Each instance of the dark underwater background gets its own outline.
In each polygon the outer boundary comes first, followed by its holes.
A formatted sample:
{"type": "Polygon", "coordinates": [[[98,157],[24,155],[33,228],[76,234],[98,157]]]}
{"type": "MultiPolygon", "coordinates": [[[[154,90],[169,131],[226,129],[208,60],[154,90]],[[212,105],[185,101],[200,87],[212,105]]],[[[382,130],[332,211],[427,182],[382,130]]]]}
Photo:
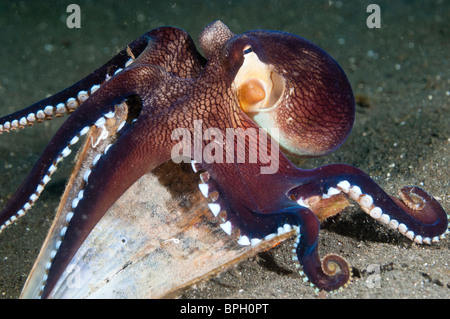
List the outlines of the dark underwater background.
{"type": "MultiPolygon", "coordinates": [[[[25,107],[72,84],[94,70],[143,33],[160,26],[171,25],[183,28],[196,40],[203,27],[217,19],[222,20],[236,34],[254,29],[281,30],[299,35],[315,43],[335,58],[345,71],[352,85],[356,100],[356,119],[352,133],[343,146],[331,155],[297,164],[303,167],[314,167],[329,163],[341,162],[357,166],[366,172],[389,193],[395,195],[401,186],[411,184],[420,186],[435,196],[448,212],[450,208],[450,1],[441,0],[419,1],[323,1],[70,1],[0,1],[0,115],[5,115],[25,107]],[[79,4],[81,11],[81,28],[68,28],[66,22],[69,15],[66,10],[70,3],[79,4]],[[368,28],[366,22],[370,14],[365,11],[370,3],[378,4],[381,11],[381,28],[368,28]]],[[[344,256],[355,269],[353,283],[345,290],[328,298],[450,298],[449,239],[433,246],[416,246],[402,236],[388,230],[369,218],[360,210],[355,208],[325,224],[321,236],[321,253],[334,252],[344,256]],[[380,271],[380,288],[370,288],[370,265],[376,265],[380,271]]],[[[292,242],[286,243],[245,262],[214,279],[189,290],[182,297],[191,298],[315,298],[313,290],[302,284],[291,261],[290,251],[292,242]]],[[[70,170],[73,158],[62,165],[32,210],[18,222],[0,234],[0,298],[17,298],[48,231],[70,170]]],[[[29,171],[61,123],[63,118],[20,131],[0,136],[0,206],[4,205],[29,171]]]]}

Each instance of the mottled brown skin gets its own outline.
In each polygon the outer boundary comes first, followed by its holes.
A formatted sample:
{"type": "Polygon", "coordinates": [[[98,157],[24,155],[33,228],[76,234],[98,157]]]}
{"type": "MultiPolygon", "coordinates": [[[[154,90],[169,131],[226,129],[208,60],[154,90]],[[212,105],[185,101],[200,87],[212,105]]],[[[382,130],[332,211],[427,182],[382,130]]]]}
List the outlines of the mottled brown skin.
{"type": "MultiPolygon", "coordinates": [[[[200,44],[205,54],[206,60],[197,52],[192,40],[184,31],[170,27],[159,28],[151,31],[132,43],[127,50],[137,58],[120,73],[113,75],[129,58],[126,50],[95,72],[66,90],[14,114],[3,118],[3,122],[39,109],[44,105],[66,100],[69,93],[75,94],[90,87],[108,74],[111,78],[76,110],[61,127],[26,180],[0,213],[0,222],[4,223],[26,203],[68,141],[85,127],[94,125],[98,118],[114,110],[114,105],[125,100],[130,107],[128,124],[117,134],[117,140],[94,166],[85,186],[84,195],[76,207],[60,246],[51,262],[41,297],[49,297],[56,283],[74,255],[94,227],[115,201],[141,176],[171,158],[171,150],[180,141],[170,138],[176,128],[186,128],[194,136],[194,121],[201,120],[203,133],[209,128],[217,128],[225,135],[226,128],[260,129],[251,116],[241,110],[233,82],[250,47],[260,60],[283,78],[285,87],[275,111],[269,115],[278,126],[290,152],[305,156],[318,156],[332,151],[341,145],[351,130],[354,117],[354,103],[352,91],[345,74],[336,62],[322,50],[302,38],[282,32],[254,31],[235,36],[222,22],[216,21],[205,28],[200,37],[200,44]],[[141,102],[141,108],[134,110],[136,96],[141,102]]],[[[401,202],[396,202],[379,188],[366,174],[351,166],[336,164],[312,170],[299,170],[278,149],[278,145],[266,137],[262,142],[268,149],[268,153],[260,152],[262,144],[256,149],[258,162],[252,163],[226,162],[227,149],[223,153],[221,163],[198,162],[192,165],[197,170],[204,170],[203,181],[210,195],[216,191],[218,195],[214,202],[224,211],[233,231],[249,239],[261,239],[275,233],[283,226],[297,227],[300,238],[295,250],[296,258],[313,284],[328,291],[337,289],[348,282],[351,273],[347,264],[340,256],[330,255],[321,264],[317,247],[320,223],[312,211],[294,201],[326,193],[327,189],[345,179],[366,189],[364,193],[374,193],[377,206],[390,211],[399,221],[408,220],[410,229],[420,223],[410,217],[410,210],[401,202]],[[267,166],[266,160],[271,152],[278,152],[276,174],[261,174],[261,167],[267,166]]],[[[424,210],[430,217],[420,230],[424,236],[437,236],[445,230],[447,223],[445,212],[431,196],[424,210]]],[[[240,140],[228,141],[236,151],[240,140]]],[[[197,158],[192,144],[191,159],[197,158]]],[[[246,142],[244,147],[248,152],[250,143],[246,142]]]]}

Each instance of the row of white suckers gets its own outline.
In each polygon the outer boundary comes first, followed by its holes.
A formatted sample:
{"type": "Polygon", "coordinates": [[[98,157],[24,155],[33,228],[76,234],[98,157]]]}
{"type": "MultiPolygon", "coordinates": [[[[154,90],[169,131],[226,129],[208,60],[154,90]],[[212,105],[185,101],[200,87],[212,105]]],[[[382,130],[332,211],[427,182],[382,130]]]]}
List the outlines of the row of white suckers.
{"type": "MultiPolygon", "coordinates": [[[[411,240],[419,244],[425,243],[426,244],[436,243],[440,239],[445,238],[445,233],[440,236],[436,236],[432,238],[417,235],[404,224],[400,223],[396,220],[391,218],[388,214],[384,213],[381,208],[374,205],[373,198],[367,194],[362,194],[360,187],[350,184],[346,179],[337,183],[337,188],[331,187],[328,190],[327,194],[323,194],[322,198],[328,198],[332,196],[337,195],[343,192],[349,195],[349,197],[359,203],[360,207],[373,218],[388,226],[390,228],[398,231],[411,240]]],[[[261,240],[256,238],[250,240],[247,236],[240,236],[238,243],[242,245],[257,245],[261,240]]],[[[292,227],[286,223],[283,227],[279,227],[278,234],[270,234],[263,239],[271,239],[278,235],[281,235],[291,231],[292,227]]],[[[217,217],[221,210],[220,204],[215,203],[209,203],[208,205],[213,215],[217,217]]],[[[209,198],[209,187],[203,180],[199,185],[200,190],[205,198],[209,198]]],[[[229,235],[231,235],[232,226],[230,221],[227,221],[219,226],[229,235]]],[[[301,198],[297,201],[299,205],[306,207],[310,206],[301,198]]],[[[195,160],[190,163],[195,173],[198,171],[195,160]]]]}
{"type": "Polygon", "coordinates": [[[35,113],[31,113],[24,117],[12,121],[8,121],[0,125],[0,133],[9,131],[10,129],[14,130],[25,127],[27,125],[33,125],[37,121],[39,122],[52,117],[53,115],[57,117],[62,116],[66,112],[70,113],[74,111],[79,105],[88,99],[90,95],[91,95],[100,88],[100,85],[94,85],[87,91],[82,90],[78,93],[76,98],[72,97],[68,99],[65,103],[60,103],[55,106],[48,105],[42,110],[40,110],[35,113]]]}
{"type": "MultiPolygon", "coordinates": [[[[57,116],[61,116],[66,110],[71,110],[70,112],[76,109],[80,104],[88,99],[94,92],[100,88],[100,85],[94,85],[87,91],[81,91],[77,94],[77,98],[69,98],[66,103],[60,103],[55,107],[49,105],[44,108],[44,110],[39,110],[36,114],[30,113],[27,117],[23,117],[19,120],[14,120],[10,122],[6,122],[2,125],[0,125],[0,134],[5,131],[13,130],[24,127],[26,125],[32,125],[36,120],[41,121],[52,116],[54,114],[57,116]]],[[[34,193],[32,194],[27,202],[19,211],[8,220],[4,224],[0,225],[0,232],[25,214],[37,200],[45,186],[50,180],[52,175],[56,170],[56,165],[71,153],[69,147],[75,144],[79,139],[79,137],[85,134],[89,131],[89,127],[85,127],[70,141],[68,146],[61,152],[55,161],[50,167],[40,183],[38,185],[34,193]]]]}
{"type": "MultiPolygon", "coordinates": [[[[294,229],[298,233],[300,228],[296,225],[292,226],[286,223],[282,227],[278,227],[277,233],[272,233],[268,235],[263,238],[250,238],[245,235],[240,235],[237,242],[242,246],[246,246],[250,245],[255,246],[259,244],[263,240],[270,240],[276,237],[290,232],[294,229]]],[[[207,181],[209,178],[209,173],[206,172],[200,175],[202,183],[199,184],[199,188],[204,197],[207,198],[210,196],[209,185],[208,187],[207,181]],[[208,177],[205,178],[205,173],[208,177]]],[[[213,202],[208,204],[209,209],[216,218],[222,210],[220,204],[213,202]]],[[[219,225],[222,229],[227,235],[231,235],[233,227],[230,221],[223,220],[223,223],[219,225]]],[[[197,173],[199,169],[195,166],[198,163],[192,160],[191,165],[194,172],[197,173]]],[[[213,201],[217,201],[217,197],[216,199],[213,201]]]]}
{"type": "MultiPolygon", "coordinates": [[[[54,259],[61,245],[67,231],[70,222],[74,215],[74,211],[84,196],[84,189],[81,189],[76,196],[72,201],[71,205],[72,211],[68,212],[65,218],[65,223],[62,227],[59,234],[59,238],[55,244],[55,248],[51,251],[49,260],[46,262],[45,267],[46,272],[43,277],[41,282],[40,291],[42,293],[45,287],[48,278],[48,274],[52,265],[54,259]]],[[[96,155],[93,160],[91,168],[86,170],[83,175],[83,179],[86,184],[88,183],[88,180],[93,168],[96,166],[101,157],[105,155],[113,144],[108,144],[104,149],[102,153],[96,155]]],[[[104,128],[106,123],[107,119],[111,119],[115,114],[112,110],[99,118],[94,124],[97,128],[104,128]]],[[[66,149],[70,146],[78,142],[80,136],[86,134],[87,131],[89,131],[89,127],[86,127],[76,135],[71,141],[66,149]]],[[[120,131],[125,124],[125,120],[118,127],[116,133],[120,131]]],[[[71,152],[66,152],[63,157],[67,156],[71,152]]],[[[104,139],[101,135],[98,139],[104,139]]],[[[60,156],[62,156],[62,152],[60,156]]]]}
{"type": "MultiPolygon", "coordinates": [[[[85,135],[91,128],[87,126],[82,129],[69,141],[67,145],[59,154],[47,171],[47,172],[38,185],[34,193],[30,196],[28,200],[21,209],[14,214],[11,218],[7,220],[4,224],[0,225],[0,233],[7,227],[25,214],[37,200],[44,189],[45,186],[51,179],[52,174],[56,171],[58,165],[63,159],[71,154],[71,150],[70,147],[77,143],[81,136],[85,135]]],[[[99,117],[99,119],[93,124],[100,128],[105,126],[106,120],[113,117],[115,113],[111,111],[99,117]]],[[[124,121],[119,127],[118,131],[122,128],[125,123],[124,121]]],[[[90,173],[89,169],[86,174],[90,173]]]]}
{"type": "MultiPolygon", "coordinates": [[[[10,122],[6,122],[2,125],[0,125],[0,134],[5,131],[13,130],[24,127],[26,125],[33,125],[35,120],[41,121],[54,115],[56,116],[60,116],[67,111],[71,112],[74,110],[91,96],[95,92],[99,89],[101,85],[94,85],[87,91],[79,91],[76,98],[70,97],[66,103],[59,103],[54,107],[50,105],[45,107],[44,110],[39,110],[36,114],[30,113],[27,117],[23,117],[19,120],[14,120],[10,122]]],[[[31,207],[35,203],[42,192],[46,184],[51,180],[51,176],[56,170],[59,163],[71,153],[70,147],[78,142],[80,137],[84,135],[89,131],[90,127],[86,126],[71,139],[66,147],[63,149],[54,162],[49,168],[46,174],[38,185],[35,191],[21,209],[8,219],[4,224],[0,225],[0,232],[16,221],[18,217],[22,217],[31,207]]],[[[114,112],[110,112],[100,117],[94,124],[95,126],[100,127],[104,125],[107,118],[114,116],[114,112]]],[[[105,77],[105,82],[111,79],[110,75],[105,77]]],[[[133,60],[131,59],[127,61],[126,66],[128,66],[133,60]]],[[[114,75],[123,70],[120,67],[114,75]]]]}
{"type": "MultiPolygon", "coordinates": [[[[440,238],[445,238],[445,234],[431,238],[427,237],[422,237],[421,235],[417,235],[404,224],[400,223],[396,220],[391,218],[388,214],[384,213],[380,207],[375,206],[373,198],[367,194],[363,194],[360,187],[356,185],[351,185],[346,179],[337,183],[337,188],[330,187],[327,193],[322,196],[324,199],[341,193],[341,191],[349,195],[350,198],[358,203],[362,209],[364,211],[372,217],[392,229],[397,230],[402,234],[411,240],[419,244],[426,243],[424,244],[429,244],[438,242],[440,238]]],[[[301,197],[298,201],[299,204],[308,207],[310,206],[304,202],[301,197]]]]}
{"type": "MultiPolygon", "coordinates": [[[[26,116],[10,121],[0,124],[0,134],[3,132],[7,132],[10,130],[16,130],[24,127],[28,125],[31,126],[36,122],[40,122],[46,119],[50,119],[53,116],[58,117],[62,116],[65,112],[70,113],[72,112],[84,102],[95,92],[99,89],[101,85],[97,84],[92,86],[88,91],[83,90],[79,91],[76,97],[71,97],[64,103],[59,103],[55,106],[49,105],[35,113],[31,113],[26,116]]],[[[129,59],[126,63],[126,67],[130,65],[133,61],[133,59],[129,59]]],[[[124,69],[120,68],[115,71],[114,75],[115,75],[124,69]]],[[[112,78],[108,74],[105,79],[105,82],[112,78]]]]}

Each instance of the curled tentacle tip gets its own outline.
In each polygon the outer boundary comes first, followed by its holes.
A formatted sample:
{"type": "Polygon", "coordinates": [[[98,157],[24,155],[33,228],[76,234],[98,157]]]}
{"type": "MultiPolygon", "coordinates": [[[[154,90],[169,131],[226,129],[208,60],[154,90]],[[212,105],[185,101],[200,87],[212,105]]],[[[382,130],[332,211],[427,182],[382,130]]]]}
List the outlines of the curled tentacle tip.
{"type": "Polygon", "coordinates": [[[310,265],[306,264],[298,265],[299,273],[303,278],[303,282],[309,282],[309,285],[314,288],[317,294],[325,292],[328,293],[334,293],[342,290],[350,284],[353,275],[351,265],[343,258],[334,254],[327,254],[315,268],[311,269],[310,265]]]}
{"type": "Polygon", "coordinates": [[[449,221],[448,215],[436,199],[424,190],[416,186],[404,186],[399,192],[400,198],[403,204],[410,210],[409,214],[425,225],[429,225],[435,228],[432,235],[434,237],[444,235],[448,229],[449,221]]]}
{"type": "Polygon", "coordinates": [[[325,274],[330,277],[330,278],[334,283],[328,286],[324,285],[323,289],[329,292],[346,288],[350,284],[352,276],[352,272],[350,264],[346,260],[340,256],[333,254],[328,254],[323,258],[322,263],[322,269],[325,274]]]}
{"type": "Polygon", "coordinates": [[[342,271],[346,271],[349,267],[348,262],[340,256],[332,254],[328,254],[323,258],[322,263],[322,268],[325,273],[329,276],[333,276],[338,272],[342,271]]]}
{"type": "Polygon", "coordinates": [[[422,189],[418,187],[414,186],[404,186],[399,190],[399,195],[403,202],[411,209],[416,211],[421,210],[429,203],[434,200],[432,196],[422,189]]]}

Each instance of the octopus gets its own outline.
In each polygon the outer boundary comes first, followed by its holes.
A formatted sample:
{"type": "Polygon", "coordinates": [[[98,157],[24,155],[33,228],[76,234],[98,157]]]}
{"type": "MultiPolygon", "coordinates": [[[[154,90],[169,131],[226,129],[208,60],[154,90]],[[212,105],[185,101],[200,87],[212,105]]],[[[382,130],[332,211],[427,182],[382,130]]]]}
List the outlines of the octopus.
{"type": "Polygon", "coordinates": [[[332,164],[309,170],[299,168],[286,157],[315,157],[331,153],[343,143],[351,131],[355,116],[355,103],[351,86],[343,70],[332,57],[312,43],[296,35],[277,31],[256,30],[234,35],[222,21],[214,21],[201,32],[198,42],[205,56],[198,52],[191,37],[183,30],[173,27],[161,27],[150,31],[133,42],[107,63],[78,82],[56,94],[14,113],[0,118],[0,133],[5,133],[69,114],[28,175],[0,212],[0,232],[30,210],[50,180],[59,163],[72,152],[72,148],[81,138],[94,129],[98,132],[91,140],[93,148],[112,133],[114,139],[92,162],[84,174],[82,188],[74,198],[45,267],[46,271],[41,281],[40,298],[49,297],[56,283],[77,251],[95,226],[119,197],[143,175],[170,160],[189,162],[200,178],[199,190],[210,201],[208,206],[213,215],[222,217],[220,226],[227,235],[235,236],[239,245],[256,247],[262,243],[287,233],[296,234],[292,259],[301,267],[301,271],[318,290],[333,291],[346,286],[351,278],[351,268],[343,257],[333,254],[319,258],[318,243],[321,220],[342,210],[338,203],[343,198],[354,200],[370,216],[419,244],[433,244],[447,231],[448,221],[446,213],[435,198],[417,186],[404,186],[396,197],[388,195],[367,174],[355,167],[343,164],[332,164]]]}

